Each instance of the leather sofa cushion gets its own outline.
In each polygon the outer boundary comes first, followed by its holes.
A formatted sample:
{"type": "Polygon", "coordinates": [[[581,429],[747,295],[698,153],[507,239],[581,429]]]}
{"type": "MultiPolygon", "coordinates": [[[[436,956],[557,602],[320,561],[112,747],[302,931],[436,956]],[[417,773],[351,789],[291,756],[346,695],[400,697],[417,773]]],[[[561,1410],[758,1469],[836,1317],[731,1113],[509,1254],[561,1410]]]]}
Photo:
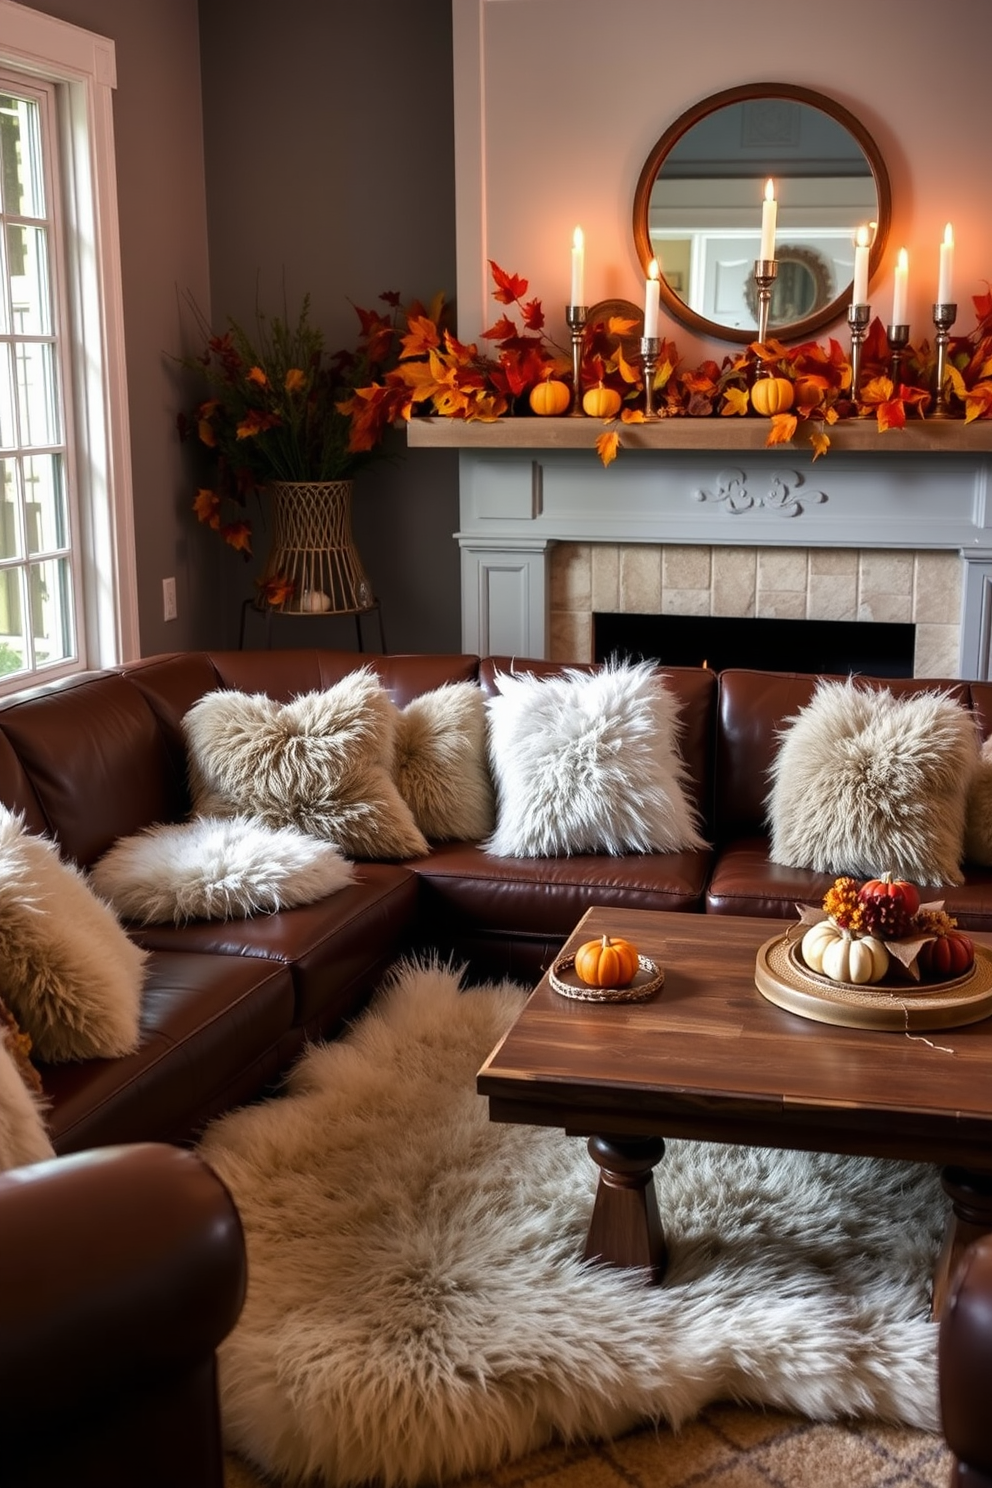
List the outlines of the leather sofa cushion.
{"type": "Polygon", "coordinates": [[[60,1154],[117,1142],[182,1140],[212,1114],[254,1094],[279,1065],[274,1054],[293,1020],[294,998],[291,973],[280,964],[255,958],[158,951],[150,955],[142,1003],[141,1042],[137,1052],[114,1059],[39,1067],[45,1093],[52,1101],[49,1123],[53,1144],[60,1154]]]}

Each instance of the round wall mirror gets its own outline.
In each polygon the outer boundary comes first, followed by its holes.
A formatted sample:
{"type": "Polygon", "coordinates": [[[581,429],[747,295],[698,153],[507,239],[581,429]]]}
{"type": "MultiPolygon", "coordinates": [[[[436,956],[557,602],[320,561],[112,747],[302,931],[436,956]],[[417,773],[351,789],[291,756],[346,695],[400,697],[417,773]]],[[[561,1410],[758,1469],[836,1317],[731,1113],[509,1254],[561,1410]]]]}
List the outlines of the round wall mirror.
{"type": "Polygon", "coordinates": [[[769,313],[769,330],[782,340],[802,340],[844,314],[852,293],[855,233],[860,226],[870,227],[869,281],[881,261],[891,217],[890,182],[877,146],[852,113],[819,93],[792,85],[761,83],[724,90],[688,109],[659,139],[642,169],[635,192],[633,218],[635,243],[645,274],[653,257],[661,268],[661,297],[671,315],[689,328],[722,340],[750,342],[757,334],[757,292],[752,271],[760,250],[762,207],[767,179],[773,180],[777,204],[776,251],[778,270],[769,313]]]}

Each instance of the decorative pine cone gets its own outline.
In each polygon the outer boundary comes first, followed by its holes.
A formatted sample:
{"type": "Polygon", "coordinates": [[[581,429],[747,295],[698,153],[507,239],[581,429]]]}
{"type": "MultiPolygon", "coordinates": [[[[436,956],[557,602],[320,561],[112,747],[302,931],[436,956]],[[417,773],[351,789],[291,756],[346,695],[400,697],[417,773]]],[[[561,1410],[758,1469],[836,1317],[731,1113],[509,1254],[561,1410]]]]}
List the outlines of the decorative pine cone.
{"type": "Polygon", "coordinates": [[[904,939],[912,935],[916,929],[915,915],[908,913],[904,903],[889,896],[864,897],[861,902],[868,934],[884,941],[904,939]]]}

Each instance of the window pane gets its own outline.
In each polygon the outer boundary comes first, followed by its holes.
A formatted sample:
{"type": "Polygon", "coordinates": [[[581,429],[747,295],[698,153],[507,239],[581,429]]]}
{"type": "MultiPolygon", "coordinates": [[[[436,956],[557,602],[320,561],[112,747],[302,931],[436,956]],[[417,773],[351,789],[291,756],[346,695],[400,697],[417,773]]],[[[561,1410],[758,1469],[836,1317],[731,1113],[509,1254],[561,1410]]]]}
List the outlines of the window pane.
{"type": "Polygon", "coordinates": [[[17,442],[13,405],[12,361],[13,349],[9,344],[2,344],[0,348],[0,448],[9,449],[16,448],[17,442]]]}
{"type": "Polygon", "coordinates": [[[54,357],[52,343],[26,341],[18,343],[15,351],[17,366],[17,382],[21,443],[26,446],[42,446],[56,444],[59,440],[54,357]]]}
{"type": "Polygon", "coordinates": [[[0,472],[2,472],[2,500],[0,500],[0,559],[21,557],[20,527],[18,516],[16,478],[17,472],[16,461],[12,459],[0,461],[0,472]]]}
{"type": "Polygon", "coordinates": [[[23,465],[25,520],[28,553],[32,555],[51,552],[68,546],[68,527],[62,457],[54,454],[24,458],[23,465]]]}
{"type": "Polygon", "coordinates": [[[27,577],[31,625],[36,665],[40,667],[69,659],[74,653],[71,594],[71,579],[68,559],[60,559],[27,566],[27,577]]]}
{"type": "Polygon", "coordinates": [[[2,207],[6,214],[29,217],[45,216],[45,200],[41,152],[39,108],[33,100],[16,97],[6,93],[0,95],[0,167],[2,171],[2,207]]]}
{"type": "Polygon", "coordinates": [[[23,629],[24,606],[22,602],[21,586],[24,571],[20,569],[0,570],[0,677],[25,669],[27,665],[28,649],[23,629]]]}
{"type": "Polygon", "coordinates": [[[9,279],[12,328],[15,333],[41,335],[49,334],[51,330],[51,318],[48,288],[49,278],[47,234],[43,229],[25,226],[7,225],[7,271],[9,279]]]}

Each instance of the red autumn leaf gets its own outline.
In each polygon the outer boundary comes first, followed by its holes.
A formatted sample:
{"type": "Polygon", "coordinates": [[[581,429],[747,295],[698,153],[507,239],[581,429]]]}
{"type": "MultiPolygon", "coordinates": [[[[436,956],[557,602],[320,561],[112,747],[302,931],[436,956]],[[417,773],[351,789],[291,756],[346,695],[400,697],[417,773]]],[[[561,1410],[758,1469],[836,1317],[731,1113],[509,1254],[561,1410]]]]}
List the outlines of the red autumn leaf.
{"type": "Polygon", "coordinates": [[[540,331],[546,322],[541,301],[535,297],[522,306],[522,313],[525,329],[532,331],[540,331]]]}
{"type": "Polygon", "coordinates": [[[501,304],[512,304],[521,300],[528,287],[528,281],[515,274],[509,274],[500,268],[494,260],[488,260],[494,282],[497,286],[492,295],[501,304]]]}
{"type": "Polygon", "coordinates": [[[281,606],[294,595],[296,585],[291,578],[276,573],[264,581],[258,580],[256,582],[261,597],[267,606],[276,608],[281,606]]]}
{"type": "Polygon", "coordinates": [[[880,433],[892,428],[905,428],[905,407],[900,398],[878,403],[877,412],[877,425],[880,433]]]}
{"type": "Polygon", "coordinates": [[[401,304],[401,297],[399,292],[391,291],[385,291],[378,296],[383,302],[396,309],[401,304]]]}
{"type": "Polygon", "coordinates": [[[619,447],[619,434],[615,430],[602,433],[597,437],[595,445],[603,466],[607,467],[616,459],[619,447]]]}
{"type": "Polygon", "coordinates": [[[477,349],[475,345],[462,343],[450,332],[446,330],[444,334],[444,342],[447,353],[462,365],[470,365],[477,355],[477,349]]]}
{"type": "Polygon", "coordinates": [[[481,333],[482,339],[491,340],[498,342],[502,342],[517,336],[518,332],[515,323],[504,315],[491,327],[481,333]]]}
{"type": "Polygon", "coordinates": [[[222,525],[218,530],[224,541],[238,551],[242,551],[247,559],[251,553],[251,529],[250,524],[243,522],[222,525]]]}

